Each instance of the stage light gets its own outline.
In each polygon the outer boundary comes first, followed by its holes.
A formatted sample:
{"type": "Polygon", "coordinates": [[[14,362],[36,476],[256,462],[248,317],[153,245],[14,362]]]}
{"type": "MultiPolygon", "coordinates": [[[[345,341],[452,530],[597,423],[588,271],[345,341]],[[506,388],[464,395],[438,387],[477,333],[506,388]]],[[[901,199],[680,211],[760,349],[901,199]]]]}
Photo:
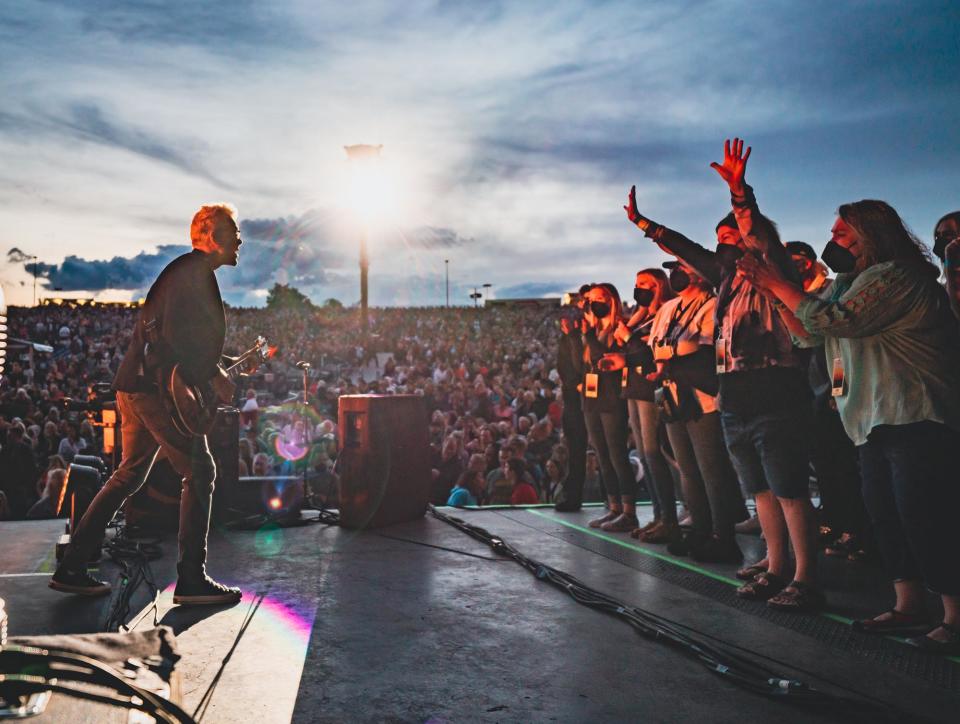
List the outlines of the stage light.
{"type": "Polygon", "coordinates": [[[368,283],[369,261],[367,247],[371,224],[387,215],[392,200],[391,185],[386,183],[380,160],[381,145],[356,144],[344,147],[349,161],[350,183],[347,204],[360,219],[362,223],[360,238],[359,261],[361,274],[360,285],[361,331],[365,339],[368,332],[368,283]]]}
{"type": "Polygon", "coordinates": [[[283,503],[282,498],[275,496],[270,499],[268,503],[269,507],[273,510],[278,510],[282,507],[283,503]]]}

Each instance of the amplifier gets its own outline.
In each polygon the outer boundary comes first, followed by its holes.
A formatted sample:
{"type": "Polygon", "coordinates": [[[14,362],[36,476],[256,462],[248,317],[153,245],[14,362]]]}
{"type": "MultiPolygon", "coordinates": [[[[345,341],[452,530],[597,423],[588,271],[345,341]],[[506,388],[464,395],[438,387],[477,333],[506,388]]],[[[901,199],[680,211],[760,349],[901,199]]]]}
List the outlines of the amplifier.
{"type": "Polygon", "coordinates": [[[423,397],[416,395],[349,395],[339,397],[339,450],[338,460],[340,525],[349,528],[373,528],[422,517],[430,498],[431,478],[430,474],[427,413],[423,397]]]}

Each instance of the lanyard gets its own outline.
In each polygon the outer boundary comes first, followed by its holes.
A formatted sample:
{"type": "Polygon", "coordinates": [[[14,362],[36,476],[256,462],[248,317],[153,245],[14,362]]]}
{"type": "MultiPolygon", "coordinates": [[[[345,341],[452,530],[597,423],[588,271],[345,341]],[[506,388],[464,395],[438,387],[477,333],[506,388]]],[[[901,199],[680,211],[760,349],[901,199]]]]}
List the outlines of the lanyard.
{"type": "Polygon", "coordinates": [[[706,293],[684,323],[674,333],[674,329],[681,321],[690,309],[693,303],[693,299],[685,308],[680,302],[677,306],[666,330],[663,339],[673,345],[681,333],[687,329],[695,318],[700,310],[712,297],[706,293]]]}

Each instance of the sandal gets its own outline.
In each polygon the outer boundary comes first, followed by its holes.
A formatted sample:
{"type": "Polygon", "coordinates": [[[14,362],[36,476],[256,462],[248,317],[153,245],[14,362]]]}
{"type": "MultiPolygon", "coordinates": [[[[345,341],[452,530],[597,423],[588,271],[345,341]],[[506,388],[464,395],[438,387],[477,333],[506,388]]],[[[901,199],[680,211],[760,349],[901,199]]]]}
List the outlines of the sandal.
{"type": "Polygon", "coordinates": [[[767,605],[773,608],[781,610],[801,613],[817,611],[825,606],[826,601],[822,592],[813,585],[794,580],[789,583],[781,592],[767,601],[767,605]]]}
{"type": "Polygon", "coordinates": [[[635,538],[639,538],[639,535],[651,529],[660,524],[660,518],[655,518],[644,525],[636,528],[631,532],[631,536],[635,538]]]}
{"type": "Polygon", "coordinates": [[[608,510],[604,515],[589,521],[588,526],[592,528],[600,528],[605,523],[615,519],[621,515],[622,511],[618,510],[608,510]]]}
{"type": "Polygon", "coordinates": [[[750,565],[738,570],[735,575],[737,579],[745,581],[751,581],[759,574],[767,572],[767,567],[757,564],[752,564],[750,565]]]}
{"type": "Polygon", "coordinates": [[[635,529],[639,525],[636,514],[623,512],[614,519],[601,524],[600,529],[606,532],[629,532],[635,529]]]}
{"type": "Polygon", "coordinates": [[[773,574],[765,571],[756,575],[753,579],[737,589],[736,592],[737,596],[748,600],[765,601],[770,599],[777,595],[787,586],[788,582],[784,577],[773,574]]]}
{"type": "Polygon", "coordinates": [[[931,638],[929,634],[906,639],[906,643],[926,651],[946,655],[955,655],[960,654],[960,627],[943,622],[936,628],[943,628],[948,634],[946,641],[941,641],[931,638]]]}
{"type": "Polygon", "coordinates": [[[679,528],[676,523],[670,524],[662,523],[639,535],[639,539],[644,542],[659,544],[666,543],[679,533],[679,528]]]}
{"type": "Polygon", "coordinates": [[[916,632],[920,630],[927,629],[929,625],[921,615],[905,613],[892,609],[868,619],[853,621],[851,625],[854,630],[864,633],[872,633],[879,634],[916,632]],[[881,619],[879,618],[889,613],[889,618],[881,619]]]}

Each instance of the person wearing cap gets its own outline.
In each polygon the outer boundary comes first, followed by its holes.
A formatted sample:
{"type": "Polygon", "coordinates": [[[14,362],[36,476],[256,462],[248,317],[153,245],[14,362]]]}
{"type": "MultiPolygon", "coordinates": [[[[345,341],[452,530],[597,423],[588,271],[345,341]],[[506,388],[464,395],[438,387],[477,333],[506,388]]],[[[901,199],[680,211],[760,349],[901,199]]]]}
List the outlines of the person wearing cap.
{"type": "Polygon", "coordinates": [[[804,241],[789,241],[784,245],[800,277],[800,281],[805,291],[809,293],[815,293],[825,287],[829,282],[828,276],[829,272],[825,264],[819,261],[813,248],[804,241]]]}
{"type": "Polygon", "coordinates": [[[668,261],[662,265],[670,271],[670,285],[676,296],[661,307],[653,320],[649,340],[657,371],[653,376],[659,387],[658,394],[668,438],[679,467],[684,501],[692,520],[692,530],[682,536],[676,531],[668,544],[668,551],[677,555],[690,555],[700,561],[738,563],[743,557],[735,538],[734,524],[747,515],[724,442],[716,398],[718,383],[715,367],[714,320],[716,298],[708,282],[693,269],[681,261],[668,261]]]}
{"type": "Polygon", "coordinates": [[[724,163],[711,165],[730,184],[735,209],[716,226],[718,246],[712,252],[678,233],[643,216],[637,208],[635,186],[630,192],[625,210],[629,221],[660,246],[698,272],[716,291],[716,354],[719,377],[719,409],[726,445],[744,493],[754,497],[767,549],[767,557],[738,575],[752,578],[737,590],[740,597],[765,601],[772,607],[788,611],[807,612],[824,606],[824,596],[817,586],[816,519],[808,488],[809,432],[812,423],[803,358],[795,352],[791,336],[772,301],[737,270],[736,261],[746,253],[766,253],[790,280],[799,281],[798,275],[771,222],[757,213],[753,222],[769,229],[762,249],[751,248],[740,227],[740,210],[755,204],[752,191],[744,182],[747,154],[743,155],[741,142],[725,143],[724,163]],[[793,575],[789,575],[789,549],[792,545],[796,557],[793,575]]]}

